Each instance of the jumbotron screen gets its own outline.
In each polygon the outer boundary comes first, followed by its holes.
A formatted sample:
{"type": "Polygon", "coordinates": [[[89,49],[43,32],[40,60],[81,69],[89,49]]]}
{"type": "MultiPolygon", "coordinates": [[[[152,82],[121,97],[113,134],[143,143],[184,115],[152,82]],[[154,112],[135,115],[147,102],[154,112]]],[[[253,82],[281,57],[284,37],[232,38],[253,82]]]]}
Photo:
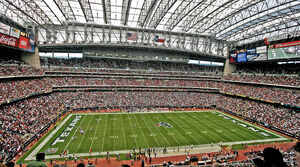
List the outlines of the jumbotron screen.
{"type": "Polygon", "coordinates": [[[293,41],[291,42],[282,43],[280,44],[270,45],[268,51],[268,58],[269,60],[280,59],[287,59],[300,58],[300,41],[293,41]]]}

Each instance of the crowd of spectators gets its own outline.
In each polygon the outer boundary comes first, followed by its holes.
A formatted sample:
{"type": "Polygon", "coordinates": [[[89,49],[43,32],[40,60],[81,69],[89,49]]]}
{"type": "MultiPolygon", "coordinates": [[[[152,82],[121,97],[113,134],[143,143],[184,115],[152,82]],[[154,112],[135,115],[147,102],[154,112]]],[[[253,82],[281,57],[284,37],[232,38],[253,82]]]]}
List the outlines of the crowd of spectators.
{"type": "MultiPolygon", "coordinates": [[[[0,157],[8,153],[17,151],[18,149],[28,138],[36,133],[43,127],[50,122],[59,111],[64,110],[66,106],[74,109],[79,108],[101,107],[108,108],[115,107],[123,109],[134,106],[142,107],[165,106],[174,106],[178,107],[191,106],[211,106],[216,104],[219,107],[251,119],[256,120],[262,124],[280,129],[299,136],[300,115],[293,110],[264,103],[257,101],[235,98],[218,94],[182,92],[143,92],[135,91],[131,92],[111,91],[104,92],[96,91],[79,91],[77,92],[67,92],[53,93],[35,98],[31,98],[0,107],[0,157]]],[[[43,75],[45,71],[80,72],[97,73],[92,76],[73,76],[55,76],[63,74],[48,73],[52,76],[46,76],[41,78],[29,79],[13,79],[0,81],[0,103],[19,98],[26,97],[30,94],[51,91],[53,86],[86,85],[119,85],[142,86],[157,86],[161,87],[166,86],[217,88],[223,92],[237,94],[252,97],[263,100],[267,100],[300,106],[300,93],[296,90],[253,85],[222,82],[218,82],[218,78],[209,80],[192,78],[188,79],[175,79],[175,76],[193,75],[206,76],[219,75],[221,70],[219,67],[205,67],[180,63],[152,62],[140,62],[120,60],[102,59],[90,60],[92,59],[73,59],[69,60],[57,59],[42,59],[42,63],[47,67],[43,70],[39,70],[22,65],[13,65],[1,64],[0,69],[0,76],[39,75],[43,75]],[[132,78],[117,76],[104,79],[102,73],[113,73],[167,75],[159,79],[152,76],[132,78]],[[51,68],[56,65],[58,68],[51,68]],[[137,71],[141,69],[146,71],[137,71]],[[74,68],[67,68],[69,66],[74,68]]],[[[274,75],[231,75],[222,77],[224,80],[299,86],[300,80],[299,76],[274,75]]],[[[77,75],[73,73],[69,75],[77,75]]]]}
{"type": "Polygon", "coordinates": [[[300,90],[283,89],[265,86],[258,86],[242,84],[224,83],[225,84],[221,86],[220,90],[224,92],[229,93],[251,97],[256,98],[261,100],[278,102],[286,104],[288,104],[300,106],[300,90]]]}
{"type": "Polygon", "coordinates": [[[33,94],[51,91],[53,86],[63,86],[78,85],[82,86],[91,85],[113,85],[146,86],[166,86],[189,87],[195,87],[216,88],[219,83],[221,82],[217,82],[205,80],[197,80],[171,79],[155,79],[147,77],[143,79],[137,78],[138,79],[132,78],[133,79],[119,77],[111,78],[84,77],[45,77],[37,79],[17,80],[9,80],[0,82],[0,89],[2,90],[0,93],[0,103],[6,102],[6,101],[18,98],[26,97],[33,94]]]}
{"type": "Polygon", "coordinates": [[[50,68],[53,66],[60,67],[68,67],[87,68],[114,69],[133,70],[137,70],[160,71],[176,71],[199,72],[218,72],[222,73],[223,69],[223,67],[215,66],[202,66],[184,63],[175,62],[153,61],[145,61],[145,62],[130,60],[107,59],[85,58],[76,58],[66,59],[46,58],[41,58],[41,62],[42,66],[50,68]]]}
{"type": "Polygon", "coordinates": [[[300,76],[296,76],[280,75],[266,75],[268,76],[262,75],[233,75],[235,74],[231,75],[223,76],[223,78],[224,80],[235,81],[249,82],[256,83],[262,83],[271,84],[284,85],[295,86],[299,86],[300,84],[300,76]]]}
{"type": "Polygon", "coordinates": [[[64,104],[62,100],[57,94],[46,96],[41,96],[37,98],[32,98],[17,102],[9,105],[1,106],[0,109],[0,155],[0,160],[5,157],[8,153],[16,152],[24,142],[35,134],[40,130],[47,124],[52,121],[59,111],[64,110],[64,104]]]}
{"type": "Polygon", "coordinates": [[[275,127],[293,134],[299,135],[300,114],[290,109],[279,107],[275,107],[270,104],[266,104],[255,101],[241,99],[217,94],[182,92],[138,92],[114,91],[109,92],[95,91],[81,91],[77,92],[57,92],[35,98],[31,98],[8,105],[2,106],[0,109],[0,132],[1,130],[0,139],[0,153],[2,154],[16,151],[25,140],[24,136],[31,136],[35,134],[55,117],[57,113],[65,109],[65,105],[73,109],[80,108],[100,107],[109,108],[115,107],[120,108],[125,108],[133,106],[147,107],[160,106],[174,106],[178,107],[191,106],[197,106],[202,107],[216,105],[219,107],[224,109],[257,121],[267,126],[275,127]]]}
{"type": "Polygon", "coordinates": [[[0,77],[7,76],[28,76],[41,75],[43,74],[43,70],[37,69],[32,67],[20,65],[9,65],[1,66],[0,64],[0,77]]]}
{"type": "Polygon", "coordinates": [[[276,62],[260,62],[262,63],[256,62],[255,64],[251,63],[247,64],[243,63],[237,65],[237,67],[235,71],[235,73],[242,73],[261,74],[284,74],[299,75],[300,73],[300,68],[299,63],[283,63],[279,64],[276,62]]]}
{"type": "Polygon", "coordinates": [[[0,81],[0,89],[2,90],[0,93],[0,103],[6,102],[6,101],[18,98],[26,97],[33,94],[51,91],[53,86],[76,86],[74,85],[83,86],[112,85],[135,86],[143,86],[148,87],[152,86],[161,87],[179,87],[186,88],[193,87],[210,88],[214,88],[218,89],[222,92],[229,93],[246,96],[262,100],[268,101],[272,101],[287,104],[295,105],[300,106],[300,91],[298,90],[277,88],[272,87],[233,83],[220,82],[216,79],[212,79],[208,80],[204,79],[185,78],[163,77],[137,77],[131,76],[131,78],[127,76],[110,76],[110,78],[101,76],[86,76],[76,77],[76,75],[72,77],[52,76],[40,78],[23,80],[25,79],[15,80],[6,80],[0,81]]]}

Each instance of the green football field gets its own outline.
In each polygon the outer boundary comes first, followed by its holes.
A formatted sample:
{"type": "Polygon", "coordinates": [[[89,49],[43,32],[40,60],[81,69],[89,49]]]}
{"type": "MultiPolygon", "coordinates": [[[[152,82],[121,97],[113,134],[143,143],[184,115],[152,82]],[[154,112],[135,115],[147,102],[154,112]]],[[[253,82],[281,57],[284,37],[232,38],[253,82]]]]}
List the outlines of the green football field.
{"type": "Polygon", "coordinates": [[[35,152],[42,151],[49,155],[58,155],[64,150],[68,150],[70,154],[77,153],[101,152],[112,151],[129,150],[133,148],[164,147],[195,146],[214,143],[218,143],[259,140],[273,140],[282,139],[282,136],[273,133],[261,128],[252,125],[218,111],[211,111],[191,112],[186,111],[182,112],[154,113],[143,113],[87,114],[71,114],[47,137],[39,147],[35,149],[35,152]]]}

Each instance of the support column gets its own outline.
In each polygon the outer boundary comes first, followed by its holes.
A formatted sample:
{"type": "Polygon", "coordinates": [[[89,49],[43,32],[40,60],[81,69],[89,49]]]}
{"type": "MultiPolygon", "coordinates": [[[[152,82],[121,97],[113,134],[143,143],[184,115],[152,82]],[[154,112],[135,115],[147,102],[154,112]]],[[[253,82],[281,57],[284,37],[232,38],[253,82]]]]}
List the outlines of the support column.
{"type": "Polygon", "coordinates": [[[229,57],[229,48],[227,45],[227,52],[228,50],[227,54],[227,58],[224,65],[224,73],[222,74],[226,75],[230,74],[236,70],[236,65],[231,63],[230,64],[229,57]]]}
{"type": "Polygon", "coordinates": [[[25,52],[21,52],[21,59],[25,62],[32,66],[33,67],[40,69],[41,67],[39,56],[38,41],[38,30],[39,29],[35,28],[35,42],[36,46],[35,49],[35,53],[25,52]]]}

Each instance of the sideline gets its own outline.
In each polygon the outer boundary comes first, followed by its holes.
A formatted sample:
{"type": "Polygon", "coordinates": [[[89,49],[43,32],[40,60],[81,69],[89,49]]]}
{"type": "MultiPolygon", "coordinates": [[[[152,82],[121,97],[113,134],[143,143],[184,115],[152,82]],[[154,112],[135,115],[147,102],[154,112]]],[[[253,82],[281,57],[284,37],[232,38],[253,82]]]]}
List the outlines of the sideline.
{"type": "Polygon", "coordinates": [[[55,127],[57,128],[53,130],[49,136],[47,136],[47,138],[38,145],[25,159],[25,161],[31,160],[35,160],[35,156],[48,141],[55,135],[58,130],[60,130],[60,129],[69,119],[72,115],[73,114],[69,114],[66,119],[63,120],[59,125],[60,126],[55,127]]]}
{"type": "MultiPolygon", "coordinates": [[[[179,149],[180,154],[178,154],[179,155],[186,155],[185,150],[190,152],[188,153],[192,154],[195,150],[198,153],[205,153],[216,152],[220,150],[221,148],[218,144],[214,143],[213,147],[211,147],[211,144],[195,145],[194,144],[193,149],[189,149],[192,147],[191,146],[187,146],[171,147],[167,148],[167,149],[170,154],[164,154],[162,153],[163,147],[159,148],[156,148],[160,151],[158,152],[157,153],[157,157],[166,157],[171,156],[178,155],[176,153],[176,151],[174,155],[173,150],[176,149],[180,148],[179,149]]],[[[275,138],[277,139],[271,139],[253,140],[245,141],[229,142],[225,142],[221,144],[223,145],[232,145],[249,143],[260,142],[261,142],[282,141],[286,139],[281,139],[275,138]]],[[[106,155],[108,153],[106,152],[94,152],[90,153],[77,153],[73,154],[76,155],[78,157],[89,157],[102,155],[106,155]]],[[[65,156],[55,155],[49,155],[44,158],[46,159],[56,159],[68,157],[70,154],[65,156]]],[[[133,150],[120,150],[118,151],[110,151],[109,154],[118,154],[116,153],[122,154],[126,154],[133,150]]],[[[29,160],[33,160],[35,159],[31,159],[29,160]]]]}

